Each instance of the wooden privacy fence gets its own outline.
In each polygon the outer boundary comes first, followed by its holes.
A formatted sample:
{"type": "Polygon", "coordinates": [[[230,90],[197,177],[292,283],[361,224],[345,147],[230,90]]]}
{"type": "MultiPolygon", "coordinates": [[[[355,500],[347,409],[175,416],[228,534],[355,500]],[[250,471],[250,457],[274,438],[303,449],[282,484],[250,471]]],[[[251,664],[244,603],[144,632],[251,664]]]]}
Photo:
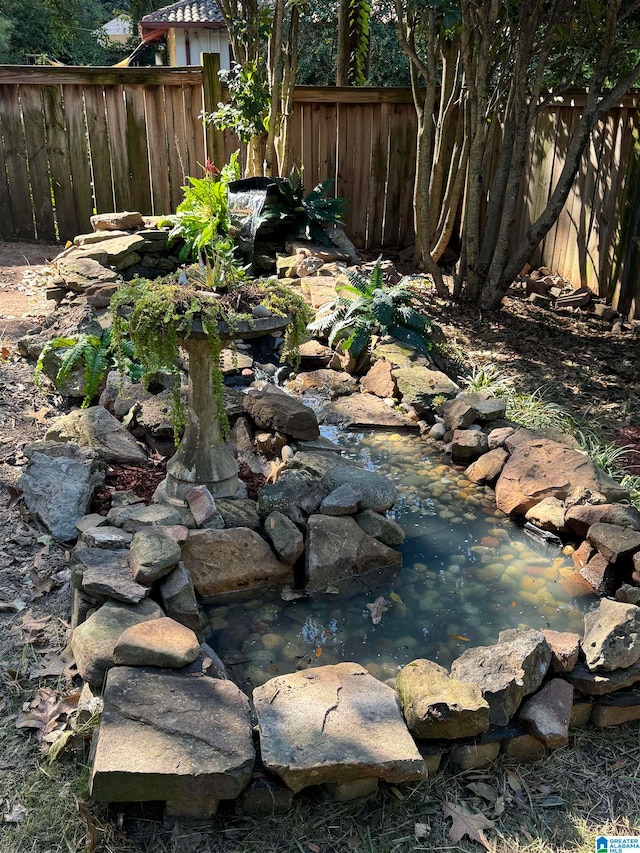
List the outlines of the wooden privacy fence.
{"type": "MultiPolygon", "coordinates": [[[[218,137],[206,133],[199,117],[205,103],[211,104],[210,74],[199,68],[39,68],[0,65],[0,236],[63,241],[88,230],[91,213],[126,209],[155,214],[173,212],[182,197],[181,188],[188,175],[200,176],[207,157],[228,159],[239,143],[229,131],[218,137]]],[[[309,190],[316,182],[334,177],[336,195],[348,198],[347,231],[358,248],[404,247],[413,243],[412,194],[416,147],[416,118],[409,89],[370,89],[298,87],[295,92],[291,134],[293,159],[304,166],[305,184],[309,190]]],[[[594,290],[605,291],[611,269],[619,205],[638,102],[636,96],[628,96],[605,118],[585,154],[579,176],[560,218],[531,260],[543,263],[578,284],[586,283],[594,290]]],[[[567,96],[540,114],[532,133],[529,158],[522,184],[514,242],[541,212],[563,165],[570,132],[581,112],[580,99],[567,96]]],[[[490,174],[496,153],[488,151],[487,170],[490,174]]]]}

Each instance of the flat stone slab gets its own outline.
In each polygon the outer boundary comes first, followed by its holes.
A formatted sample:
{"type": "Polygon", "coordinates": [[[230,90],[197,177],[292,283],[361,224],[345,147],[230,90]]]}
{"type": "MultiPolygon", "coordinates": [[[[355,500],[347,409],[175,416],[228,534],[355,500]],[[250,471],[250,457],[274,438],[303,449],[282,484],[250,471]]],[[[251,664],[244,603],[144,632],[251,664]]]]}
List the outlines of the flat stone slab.
{"type": "Polygon", "coordinates": [[[607,694],[630,687],[640,681],[640,660],[628,668],[607,672],[592,672],[585,664],[579,664],[565,677],[575,688],[585,694],[598,696],[607,694]]]}
{"type": "Polygon", "coordinates": [[[94,548],[113,549],[123,549],[128,547],[134,535],[119,528],[105,524],[98,527],[91,527],[84,530],[81,534],[79,541],[88,547],[94,548]]]}
{"type": "Polygon", "coordinates": [[[254,690],[253,695],[260,731],[262,757],[266,768],[279,776],[292,791],[297,792],[310,785],[345,782],[366,778],[378,778],[395,784],[425,778],[424,761],[405,725],[395,691],[369,675],[363,667],[354,663],[342,663],[277,677],[254,690]]]}
{"type": "Polygon", "coordinates": [[[319,418],[321,423],[338,425],[352,429],[377,427],[381,428],[399,430],[418,430],[417,423],[411,420],[403,414],[390,407],[380,398],[372,394],[354,394],[324,405],[320,413],[319,418]]]}
{"type": "Polygon", "coordinates": [[[640,530],[640,512],[634,507],[616,503],[614,504],[586,505],[577,505],[570,508],[566,514],[566,523],[568,527],[580,535],[585,536],[592,525],[599,523],[611,524],[626,528],[630,528],[636,531],[640,530]]]}
{"type": "Polygon", "coordinates": [[[114,649],[114,661],[115,665],[136,666],[151,666],[173,668],[180,668],[193,662],[199,656],[201,649],[195,632],[167,616],[135,625],[125,630],[119,637],[114,649]]]}
{"type": "Polygon", "coordinates": [[[446,669],[428,660],[418,659],[403,667],[398,674],[396,684],[407,725],[417,738],[444,739],[468,737],[477,735],[489,729],[489,704],[482,696],[481,690],[476,684],[460,681],[450,677],[446,669]]]}
{"type": "Polygon", "coordinates": [[[112,599],[130,604],[136,604],[148,595],[150,590],[135,580],[129,566],[129,551],[125,549],[110,550],[83,546],[74,549],[72,573],[75,585],[82,589],[90,596],[99,600],[112,599]]]}
{"type": "Polygon", "coordinates": [[[183,549],[183,561],[192,578],[196,591],[203,596],[213,596],[220,593],[292,582],[292,567],[277,560],[268,543],[255,531],[242,527],[219,530],[201,530],[192,532],[183,549]]]}
{"type": "Polygon", "coordinates": [[[71,647],[80,675],[93,687],[101,689],[106,671],[114,665],[113,654],[116,643],[123,631],[135,624],[152,619],[158,619],[164,616],[162,609],[153,601],[145,599],[136,605],[128,605],[123,603],[110,601],[105,604],[74,630],[71,641],[71,647]]]}
{"type": "Polygon", "coordinates": [[[225,528],[240,527],[246,527],[256,530],[260,530],[260,516],[257,509],[257,505],[255,501],[248,499],[218,498],[216,502],[217,509],[224,522],[225,528]]]}
{"type": "Polygon", "coordinates": [[[112,508],[107,515],[108,523],[133,533],[151,525],[179,525],[181,521],[181,513],[175,508],[158,504],[146,505],[140,503],[112,508]]]}
{"type": "Polygon", "coordinates": [[[615,563],[640,551],[640,532],[614,524],[606,523],[596,523],[589,528],[586,535],[587,541],[609,562],[615,563]]]}
{"type": "Polygon", "coordinates": [[[249,782],[255,759],[249,705],[246,697],[232,682],[203,677],[194,678],[127,667],[117,667],[109,672],[104,697],[105,704],[98,736],[90,782],[90,793],[95,800],[108,802],[206,799],[216,800],[236,798],[249,782]]]}
{"type": "Polygon", "coordinates": [[[358,384],[356,378],[345,372],[321,368],[313,371],[302,372],[297,375],[295,379],[288,383],[288,387],[292,390],[303,392],[310,391],[329,396],[331,399],[341,396],[353,394],[357,391],[358,384]]]}
{"type": "Polygon", "coordinates": [[[257,426],[262,429],[271,429],[298,439],[311,440],[319,436],[318,422],[314,411],[274,386],[268,386],[262,389],[253,389],[246,394],[244,400],[244,408],[257,426]]]}
{"type": "Polygon", "coordinates": [[[394,547],[403,544],[406,538],[403,528],[394,520],[386,517],[372,510],[366,509],[354,516],[354,520],[363,531],[377,539],[389,547],[394,547]]]}

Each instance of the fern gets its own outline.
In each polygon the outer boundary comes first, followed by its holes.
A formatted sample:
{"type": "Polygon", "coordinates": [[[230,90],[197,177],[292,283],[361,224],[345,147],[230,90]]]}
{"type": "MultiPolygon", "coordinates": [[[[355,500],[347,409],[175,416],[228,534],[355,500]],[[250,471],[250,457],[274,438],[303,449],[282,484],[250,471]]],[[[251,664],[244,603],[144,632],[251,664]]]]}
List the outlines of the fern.
{"type": "Polygon", "coordinates": [[[415,307],[423,302],[417,293],[402,281],[393,287],[385,287],[381,265],[379,259],[368,278],[355,270],[346,270],[348,283],[339,285],[336,289],[338,296],[333,310],[317,319],[308,326],[309,331],[325,333],[329,331],[328,342],[331,347],[341,340],[344,347],[357,357],[369,347],[373,333],[387,333],[423,352],[429,351],[431,347],[429,336],[429,320],[415,307]]]}

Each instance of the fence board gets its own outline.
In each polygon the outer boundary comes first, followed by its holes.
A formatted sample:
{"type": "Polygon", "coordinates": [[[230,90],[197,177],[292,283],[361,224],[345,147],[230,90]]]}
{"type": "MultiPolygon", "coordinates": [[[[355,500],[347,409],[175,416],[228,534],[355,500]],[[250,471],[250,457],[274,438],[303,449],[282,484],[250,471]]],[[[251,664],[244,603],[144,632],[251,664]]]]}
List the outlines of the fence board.
{"type": "Polygon", "coordinates": [[[33,203],[37,238],[46,241],[54,241],[56,236],[47,152],[41,87],[26,86],[21,86],[20,95],[23,116],[29,174],[33,203]]]}
{"type": "Polygon", "coordinates": [[[72,190],[77,226],[79,232],[87,231],[90,227],[89,223],[93,210],[94,205],[91,187],[90,160],[85,115],[83,92],[80,87],[67,85],[62,87],[66,120],[68,132],[68,146],[70,154],[69,166],[71,171],[72,190]]]}
{"type": "Polygon", "coordinates": [[[131,191],[131,208],[147,215],[152,213],[149,153],[147,149],[147,130],[145,118],[144,89],[138,87],[125,87],[126,125],[126,142],[131,191]]]}
{"type": "Polygon", "coordinates": [[[97,213],[109,212],[116,209],[114,197],[105,100],[102,87],[87,87],[84,91],[84,95],[91,170],[95,208],[97,213]]]}
{"type": "Polygon", "coordinates": [[[146,118],[148,158],[151,186],[151,210],[156,215],[170,214],[169,170],[167,148],[167,136],[165,124],[165,115],[164,92],[162,86],[145,87],[144,96],[146,107],[146,118]]]}
{"type": "Polygon", "coordinates": [[[385,102],[373,117],[374,123],[372,130],[371,149],[371,177],[370,190],[371,196],[370,207],[369,242],[370,246],[381,246],[382,242],[385,214],[385,204],[388,173],[388,142],[389,106],[385,102]]]}
{"type": "Polygon", "coordinates": [[[202,87],[184,86],[184,95],[186,132],[186,142],[187,160],[185,164],[187,169],[187,174],[198,178],[203,177],[203,167],[206,161],[204,131],[204,127],[199,116],[203,109],[203,100],[202,87]]]}
{"type": "Polygon", "coordinates": [[[182,87],[173,87],[165,89],[165,104],[170,184],[170,203],[171,213],[175,211],[182,198],[182,186],[186,184],[186,129],[184,111],[184,100],[182,87]]]}
{"type": "Polygon", "coordinates": [[[26,163],[26,155],[20,108],[18,88],[0,84],[0,118],[3,140],[3,151],[5,167],[5,178],[8,191],[11,216],[5,233],[16,237],[33,239],[35,235],[26,163]]]}
{"type": "Polygon", "coordinates": [[[51,188],[54,198],[56,219],[59,239],[63,242],[73,239],[80,231],[76,215],[76,210],[71,181],[71,153],[69,149],[62,94],[60,86],[46,86],[42,89],[47,139],[47,144],[51,181],[51,188]]]}
{"type": "Polygon", "coordinates": [[[104,90],[110,158],[116,210],[120,211],[133,210],[133,205],[127,141],[127,122],[125,102],[125,90],[123,86],[105,86],[104,90]]]}

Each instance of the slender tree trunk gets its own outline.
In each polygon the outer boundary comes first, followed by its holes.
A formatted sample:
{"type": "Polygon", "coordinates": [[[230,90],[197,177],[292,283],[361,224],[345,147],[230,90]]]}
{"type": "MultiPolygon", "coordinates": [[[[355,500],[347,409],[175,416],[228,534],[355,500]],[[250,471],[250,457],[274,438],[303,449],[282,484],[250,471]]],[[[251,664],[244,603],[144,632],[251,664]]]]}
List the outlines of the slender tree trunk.
{"type": "Polygon", "coordinates": [[[268,76],[270,92],[270,99],[267,137],[265,147],[265,175],[272,175],[275,165],[277,170],[275,146],[275,140],[280,131],[281,111],[281,92],[283,68],[283,44],[284,12],[285,0],[275,0],[272,25],[268,45],[268,76]]]}
{"type": "Polygon", "coordinates": [[[337,53],[336,86],[349,86],[349,28],[350,0],[340,0],[340,4],[338,18],[338,48],[337,53]]]}

